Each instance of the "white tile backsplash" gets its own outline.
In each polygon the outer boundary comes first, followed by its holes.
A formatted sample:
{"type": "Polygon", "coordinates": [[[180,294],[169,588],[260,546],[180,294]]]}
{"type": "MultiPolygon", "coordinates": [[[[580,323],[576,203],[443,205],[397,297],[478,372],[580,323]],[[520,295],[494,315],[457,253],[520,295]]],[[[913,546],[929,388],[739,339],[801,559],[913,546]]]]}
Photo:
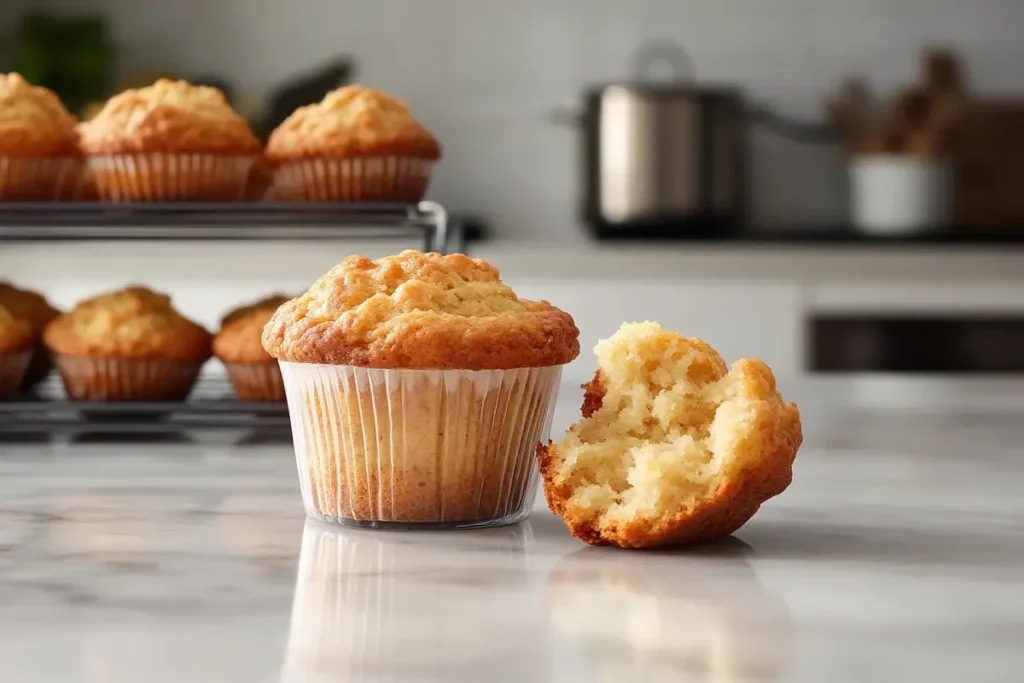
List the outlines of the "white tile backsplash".
{"type": "MultiPolygon", "coordinates": [[[[848,72],[861,72],[883,89],[913,78],[922,46],[934,42],[950,43],[962,51],[977,89],[989,92],[1019,92],[1024,49],[1018,30],[1024,22],[1024,3],[1014,0],[761,0],[520,0],[377,0],[371,3],[345,0],[134,0],[36,0],[32,5],[70,10],[100,9],[112,18],[130,70],[172,68],[185,72],[221,73],[237,81],[248,101],[258,101],[275,82],[343,53],[358,59],[358,79],[404,96],[444,141],[447,155],[437,174],[433,196],[455,208],[472,209],[491,216],[503,237],[567,241],[579,238],[571,222],[576,194],[576,141],[572,132],[550,124],[546,112],[578,94],[587,83],[631,76],[631,56],[643,38],[668,36],[690,49],[699,79],[738,82],[756,99],[803,117],[819,116],[822,97],[848,72]]],[[[840,221],[844,210],[842,162],[835,150],[802,147],[761,134],[754,137],[752,216],[759,223],[840,221]]]]}

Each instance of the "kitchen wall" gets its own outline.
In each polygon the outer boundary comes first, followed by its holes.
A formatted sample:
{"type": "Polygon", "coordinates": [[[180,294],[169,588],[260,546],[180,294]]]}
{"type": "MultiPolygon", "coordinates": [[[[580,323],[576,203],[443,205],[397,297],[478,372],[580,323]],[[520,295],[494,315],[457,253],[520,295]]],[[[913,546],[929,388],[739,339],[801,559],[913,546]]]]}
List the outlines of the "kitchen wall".
{"type": "MultiPolygon", "coordinates": [[[[187,72],[218,72],[237,80],[250,103],[258,100],[273,84],[336,55],[351,54],[359,60],[359,79],[403,95],[446,144],[446,160],[438,170],[434,195],[452,207],[480,210],[492,217],[502,236],[564,241],[581,239],[574,220],[575,140],[572,132],[549,122],[550,109],[566,103],[588,82],[630,77],[630,56],[646,36],[675,38],[691,50],[700,80],[735,81],[748,89],[750,96],[792,115],[818,117],[822,98],[847,72],[862,72],[881,88],[889,87],[913,76],[920,47],[934,40],[954,44],[967,58],[975,87],[987,92],[1020,90],[1019,68],[1024,52],[1018,29],[1024,24],[1024,4],[1016,0],[640,0],[487,0],[376,0],[370,3],[347,0],[35,0],[32,7],[102,11],[111,17],[124,50],[123,67],[137,72],[171,66],[187,72]]],[[[753,216],[760,224],[834,220],[842,214],[844,198],[841,159],[835,150],[810,148],[760,135],[755,139],[753,216]]]]}
{"type": "MultiPolygon", "coordinates": [[[[574,216],[574,136],[548,121],[551,109],[567,103],[588,82],[629,77],[631,53],[646,35],[676,38],[692,51],[701,80],[738,81],[756,99],[795,116],[817,117],[822,96],[849,72],[867,73],[878,87],[889,87],[913,76],[920,47],[932,41],[951,43],[966,57],[976,89],[989,93],[1019,90],[1024,44],[1016,35],[1024,22],[1024,4],[1017,0],[659,0],[523,0],[503,3],[480,0],[380,0],[358,3],[342,0],[34,0],[33,7],[106,11],[124,48],[124,69],[223,73],[237,80],[250,107],[275,83],[335,55],[353,54],[360,62],[360,80],[402,94],[445,143],[446,157],[438,170],[433,195],[451,208],[477,210],[491,219],[500,239],[475,251],[501,267],[510,283],[530,296],[549,298],[576,315],[587,349],[621,320],[649,317],[710,340],[730,359],[742,354],[763,355],[785,379],[802,374],[804,317],[811,308],[1024,308],[1024,273],[1019,252],[996,249],[810,249],[680,245],[677,249],[597,247],[587,244],[574,216]]],[[[297,291],[353,250],[375,257],[403,247],[402,243],[276,243],[0,245],[0,277],[46,290],[62,307],[98,290],[138,281],[172,292],[181,309],[212,327],[228,307],[274,290],[297,291]]],[[[843,212],[843,163],[836,150],[802,147],[761,135],[756,138],[754,216],[762,224],[837,221],[843,212]]],[[[583,381],[592,371],[592,356],[587,352],[568,374],[569,382],[583,381]]]]}

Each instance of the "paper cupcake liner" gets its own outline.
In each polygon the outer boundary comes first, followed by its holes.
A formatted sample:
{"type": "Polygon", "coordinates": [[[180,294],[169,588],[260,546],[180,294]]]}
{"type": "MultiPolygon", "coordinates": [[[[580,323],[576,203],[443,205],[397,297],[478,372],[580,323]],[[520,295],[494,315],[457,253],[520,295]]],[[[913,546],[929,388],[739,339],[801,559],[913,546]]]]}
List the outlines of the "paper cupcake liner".
{"type": "Polygon", "coordinates": [[[548,439],[561,367],[481,371],[439,370],[391,370],[281,362],[304,503],[308,516],[359,526],[428,525],[451,527],[487,526],[515,522],[526,516],[535,499],[538,481],[534,455],[537,443],[548,439]]]}
{"type": "Polygon", "coordinates": [[[459,617],[438,623],[438,606],[465,596],[466,586],[478,584],[480,569],[461,560],[467,541],[463,534],[387,534],[345,531],[308,519],[303,534],[281,683],[314,683],[347,680],[419,680],[426,661],[444,671],[446,680],[488,681],[493,677],[481,673],[481,663],[501,662],[501,680],[544,681],[546,663],[540,658],[516,655],[545,645],[547,634],[534,626],[544,616],[544,604],[522,598],[535,580],[533,555],[534,535],[527,523],[473,533],[472,546],[486,551],[486,574],[497,582],[483,596],[485,614],[502,614],[501,619],[489,619],[482,629],[480,619],[459,617]],[[410,567],[416,567],[416,576],[410,576],[410,567]]]}
{"type": "Polygon", "coordinates": [[[200,361],[153,359],[128,359],[57,356],[56,362],[66,393],[71,400],[82,401],[176,401],[186,399],[196,381],[204,362],[200,361]]]}
{"type": "Polygon", "coordinates": [[[275,200],[322,202],[396,202],[411,203],[421,201],[425,196],[434,161],[419,158],[391,156],[341,159],[318,158],[283,164],[276,168],[273,185],[267,194],[275,200]]]}
{"type": "Polygon", "coordinates": [[[245,401],[285,401],[285,392],[280,367],[276,362],[250,364],[242,363],[225,363],[228,375],[238,399],[245,401]]]}
{"type": "Polygon", "coordinates": [[[28,394],[32,389],[46,378],[54,368],[54,364],[52,354],[43,345],[37,345],[31,353],[31,359],[29,363],[27,371],[21,384],[21,391],[28,394]]]}
{"type": "Polygon", "coordinates": [[[45,201],[57,199],[66,194],[74,179],[76,160],[71,157],[24,158],[0,156],[0,201],[45,201]]]}
{"type": "Polygon", "coordinates": [[[22,383],[29,366],[32,356],[32,349],[19,351],[0,353],[0,399],[8,398],[19,393],[22,383]]]}
{"type": "Polygon", "coordinates": [[[112,202],[193,200],[206,201],[235,201],[243,198],[252,165],[257,157],[190,153],[154,153],[148,154],[100,156],[89,157],[88,168],[94,180],[99,197],[103,200],[112,202]]]}

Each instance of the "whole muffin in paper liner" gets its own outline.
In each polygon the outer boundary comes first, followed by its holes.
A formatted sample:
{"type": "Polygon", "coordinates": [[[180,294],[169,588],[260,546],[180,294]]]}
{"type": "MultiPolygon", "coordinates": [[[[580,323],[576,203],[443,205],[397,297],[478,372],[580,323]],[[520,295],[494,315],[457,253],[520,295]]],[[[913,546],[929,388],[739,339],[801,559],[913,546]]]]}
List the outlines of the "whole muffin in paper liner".
{"type": "Polygon", "coordinates": [[[33,346],[29,366],[20,388],[22,392],[29,392],[53,370],[52,358],[42,342],[42,337],[47,324],[60,313],[43,295],[33,291],[19,288],[7,282],[0,281],[0,306],[4,306],[15,316],[28,322],[32,330],[33,346]]]}
{"type": "Polygon", "coordinates": [[[210,353],[211,337],[206,330],[174,310],[169,297],[144,287],[132,286],[83,301],[67,313],[58,317],[45,329],[44,342],[54,354],[67,393],[72,400],[119,401],[134,400],[182,400],[187,397],[210,353]]]}
{"type": "Polygon", "coordinates": [[[289,297],[282,295],[273,295],[232,311],[223,318],[220,330],[213,339],[213,353],[225,366],[237,397],[246,401],[283,401],[285,397],[283,382],[278,362],[264,350],[261,339],[263,328],[280,305],[288,301],[289,297]]]}
{"type": "Polygon", "coordinates": [[[34,338],[31,324],[28,320],[16,315],[0,302],[0,400],[17,393],[25,376],[32,355],[34,338]]]}
{"type": "Polygon", "coordinates": [[[532,450],[548,433],[562,366],[578,355],[578,330],[570,316],[547,303],[519,299],[490,264],[461,255],[445,256],[409,251],[377,261],[351,256],[316,282],[307,293],[280,306],[262,334],[265,350],[281,361],[306,507],[310,515],[343,522],[374,524],[399,523],[483,526],[520,519],[530,508],[537,483],[532,450]]]}
{"type": "Polygon", "coordinates": [[[52,91],[29,83],[17,73],[0,74],[0,200],[13,201],[45,201],[62,197],[74,182],[76,161],[78,155],[76,121],[52,91]]]}
{"type": "Polygon", "coordinates": [[[320,103],[299,108],[275,129],[268,140],[266,155],[275,168],[273,184],[269,194],[276,200],[289,201],[417,202],[425,196],[433,167],[441,155],[441,148],[435,137],[415,119],[406,103],[377,90],[354,85],[332,91],[320,103]]]}
{"type": "Polygon", "coordinates": [[[145,88],[128,90],[110,99],[96,116],[80,127],[80,147],[87,157],[88,172],[101,199],[109,201],[166,201],[189,200],[222,201],[243,199],[253,165],[259,157],[260,145],[246,120],[233,110],[220,90],[206,86],[196,86],[184,81],[162,79],[145,88]]]}

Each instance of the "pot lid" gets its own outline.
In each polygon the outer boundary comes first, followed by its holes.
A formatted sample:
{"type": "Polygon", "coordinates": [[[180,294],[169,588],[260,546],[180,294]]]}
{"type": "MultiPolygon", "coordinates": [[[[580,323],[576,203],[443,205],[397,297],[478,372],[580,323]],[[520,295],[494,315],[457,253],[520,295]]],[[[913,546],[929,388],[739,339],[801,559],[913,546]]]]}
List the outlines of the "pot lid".
{"type": "Polygon", "coordinates": [[[670,40],[652,40],[644,42],[638,49],[633,60],[634,80],[614,82],[601,85],[596,89],[621,88],[634,92],[654,95],[691,94],[715,96],[737,96],[740,92],[740,87],[728,84],[700,83],[696,81],[693,61],[688,52],[679,44],[670,40]],[[669,78],[662,80],[652,77],[659,64],[669,68],[669,78]]]}

